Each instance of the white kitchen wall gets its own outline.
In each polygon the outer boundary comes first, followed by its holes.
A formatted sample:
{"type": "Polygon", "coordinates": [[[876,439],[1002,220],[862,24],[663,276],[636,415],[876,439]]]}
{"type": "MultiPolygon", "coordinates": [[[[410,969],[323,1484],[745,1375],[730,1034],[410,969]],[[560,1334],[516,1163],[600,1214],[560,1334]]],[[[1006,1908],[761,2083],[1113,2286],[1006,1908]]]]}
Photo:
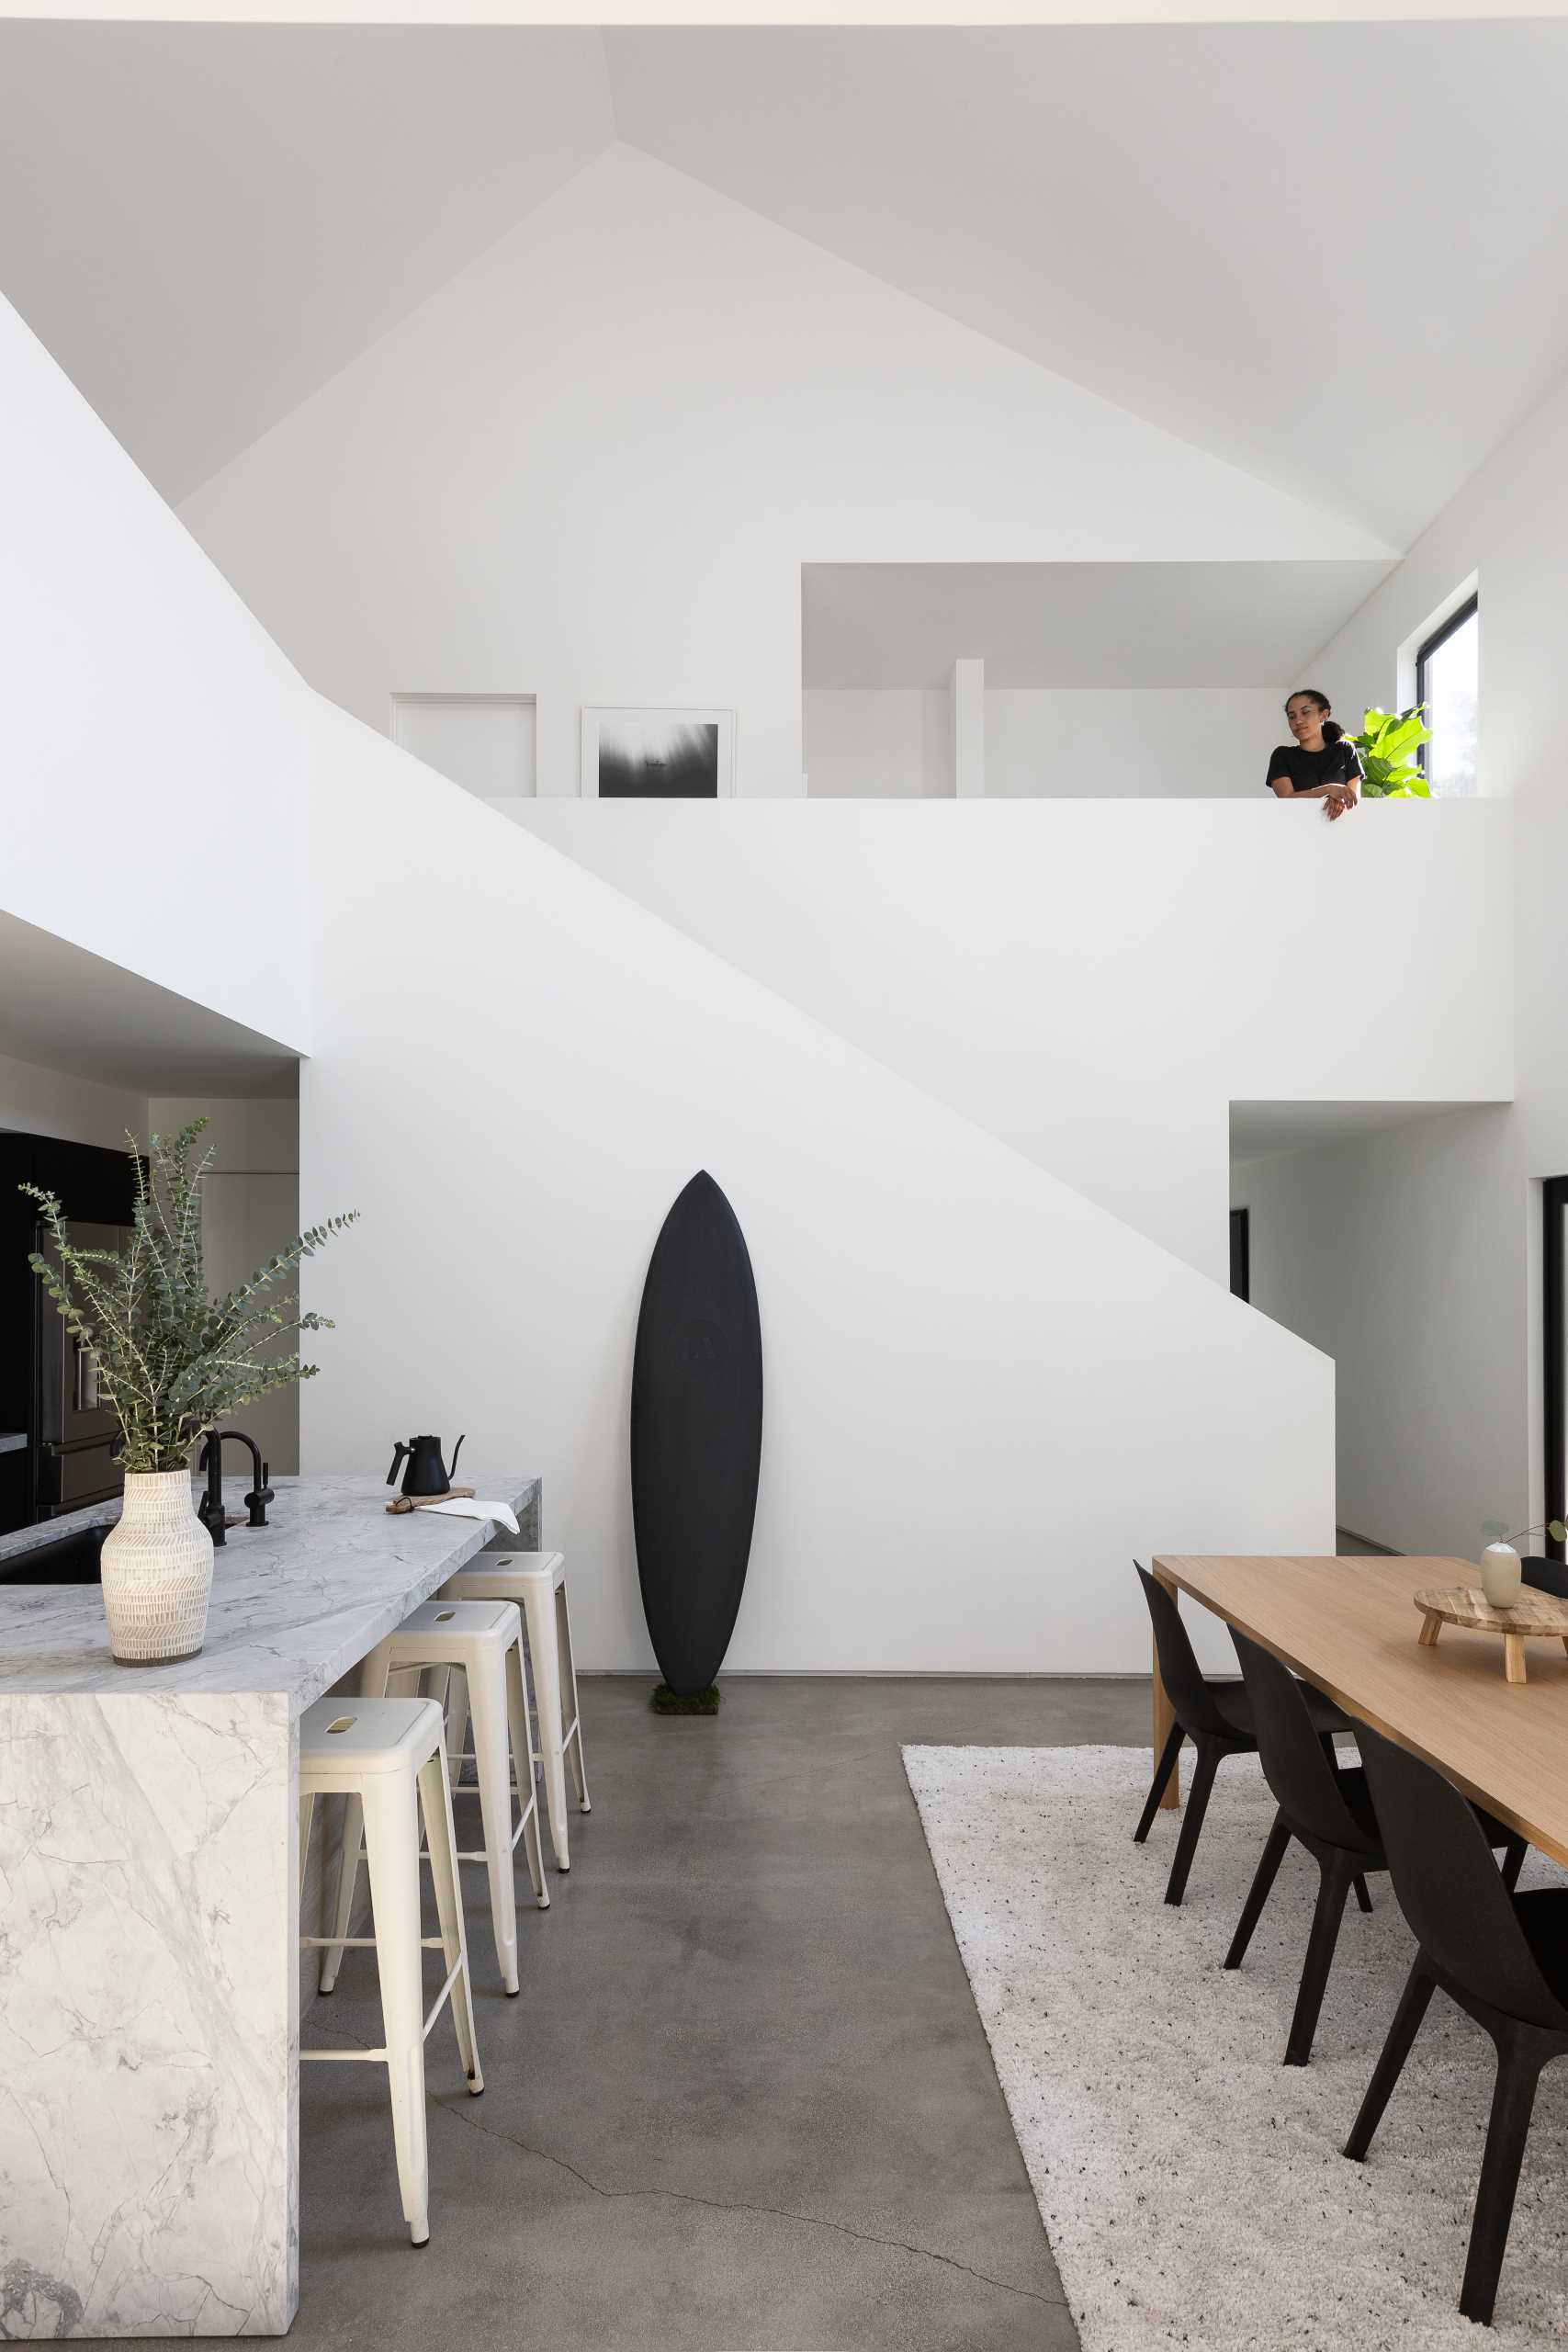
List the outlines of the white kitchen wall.
{"type": "Polygon", "coordinates": [[[736,709],[739,790],[798,795],[802,772],[799,568],[803,560],[1145,560],[1376,556],[1388,552],[1359,532],[1162,433],[643,154],[614,147],[189,500],[181,514],[314,685],[380,729],[392,691],[538,692],[538,791],[575,794],[582,705],[715,705],[736,709]]]}
{"type": "Polygon", "coordinates": [[[109,1148],[124,1148],[128,1132],[145,1136],[148,1107],[147,1097],[0,1055],[0,1129],[38,1135],[109,1148]]]}
{"type": "MultiPolygon", "coordinates": [[[[154,1097],[147,1108],[152,1129],[169,1135],[202,1116],[209,1122],[197,1148],[214,1151],[214,1168],[203,1182],[203,1260],[210,1292],[219,1296],[236,1287],[296,1237],[299,1229],[298,1102],[154,1097]]],[[[299,1389],[291,1386],[251,1402],[238,1417],[275,1474],[296,1474],[299,1458],[299,1389]]],[[[235,1476],[245,1466],[242,1450],[232,1447],[225,1465],[235,1476]]],[[[299,1346],[298,1340],[285,1341],[276,1351],[287,1355],[299,1346]]],[[[311,1360],[310,1342],[307,1338],[303,1352],[311,1360]]]]}
{"type": "Polygon", "coordinates": [[[0,908],[296,1047],[307,1043],[309,986],[302,949],[301,730],[298,682],[281,654],[9,306],[0,300],[0,630],[6,684],[0,705],[6,811],[0,854],[0,908]]]}
{"type": "MultiPolygon", "coordinates": [[[[1286,688],[1103,689],[987,688],[985,696],[987,794],[994,797],[1250,797],[1263,790],[1268,753],[1286,734],[1281,712],[1286,688]]],[[[953,796],[951,695],[942,689],[807,689],[803,697],[805,763],[812,797],[935,797],[953,796]]]]}
{"type": "MultiPolygon", "coordinates": [[[[1562,615],[1568,611],[1568,383],[1533,412],[1474,475],[1349,624],[1306,666],[1343,713],[1408,692],[1408,657],[1424,628],[1472,574],[1481,598],[1479,790],[1512,800],[1516,832],[1515,891],[1507,927],[1517,974],[1517,1111],[1504,1123],[1504,1139],[1478,1166],[1454,1162],[1446,1222],[1455,1242],[1491,1266],[1509,1319],[1508,1345],[1494,1353],[1498,1389],[1482,1424],[1491,1438],[1475,1482],[1500,1497],[1518,1492],[1520,1462],[1529,1454],[1532,1517],[1539,1510],[1540,1466],[1540,1332],[1533,1273],[1521,1290],[1514,1269],[1534,1265],[1540,1177],[1568,1172],[1568,999],[1561,878],[1568,869],[1568,796],[1562,757],[1562,615]]],[[[1418,1432],[1413,1475],[1441,1483],[1452,1450],[1472,1444],[1472,1399],[1460,1387],[1438,1390],[1418,1432]]],[[[1399,1021],[1403,1008],[1382,1007],[1376,1017],[1399,1021]]]]}
{"type": "Polygon", "coordinates": [[[1259,787],[1242,799],[663,804],[539,802],[522,807],[517,820],[1218,1280],[1225,1279],[1230,1100],[1460,1101],[1506,1097],[1511,1083],[1510,812],[1500,803],[1378,804],[1329,826],[1316,804],[1280,804],[1259,787]]]}
{"type": "Polygon", "coordinates": [[[1527,1312],[1526,1186],[1510,1140],[1511,1114],[1504,1107],[1459,1111],[1337,1145],[1239,1164],[1233,1172],[1232,1202],[1249,1208],[1251,1303],[1333,1357],[1337,1369],[1337,1515],[1339,1523],[1395,1551],[1475,1557],[1486,1518],[1525,1519],[1529,1490],[1528,1432],[1519,1408],[1527,1312]]]}
{"type": "Polygon", "coordinates": [[[1332,1543],[1331,1372],[1319,1355],[920,1089],[322,703],[312,830],[312,946],[319,1049],[301,1072],[301,1169],[306,1203],[353,1202],[365,1222],[307,1269],[306,1295],[337,1317],[300,1406],[306,1468],[378,1467],[389,1440],[413,1427],[469,1433],[464,1462],[542,1474],[546,1540],[569,1553],[581,1656],[597,1667],[647,1666],[630,1527],[626,1457],[631,1345],[649,1253],[672,1198],[700,1166],[727,1190],[748,1236],[761,1302],[767,1400],[760,1516],[732,1664],[776,1669],[1138,1670],[1148,1659],[1147,1626],[1129,1561],[1156,1548],[1325,1550],[1332,1543]],[[401,888],[402,842],[436,828],[447,852],[416,899],[401,888]],[[442,1069],[439,1100],[408,1085],[409,1070],[442,1069]]]}

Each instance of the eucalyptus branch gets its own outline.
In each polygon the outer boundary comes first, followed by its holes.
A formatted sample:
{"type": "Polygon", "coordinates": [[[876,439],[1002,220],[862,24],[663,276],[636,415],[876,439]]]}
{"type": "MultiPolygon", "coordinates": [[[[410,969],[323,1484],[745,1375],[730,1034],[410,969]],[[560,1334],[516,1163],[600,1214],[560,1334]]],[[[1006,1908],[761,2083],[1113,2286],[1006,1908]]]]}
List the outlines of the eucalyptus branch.
{"type": "Polygon", "coordinates": [[[29,1253],[29,1262],[76,1342],[96,1363],[102,1395],[121,1427],[126,1468],[132,1473],[182,1469],[200,1436],[253,1399],[314,1375],[316,1367],[279,1350],[294,1334],[333,1327],[318,1310],[300,1312],[297,1295],[276,1286],[356,1219],[356,1212],[333,1216],[302,1232],[228,1296],[213,1301],[207,1292],[202,1249],[202,1187],[215,1159],[210,1147],[190,1157],[208,1121],[196,1120],[172,1138],[152,1136],[145,1159],[129,1136],[134,1172],[131,1233],[120,1250],[76,1248],[58,1196],[32,1184],[20,1187],[39,1205],[46,1246],[29,1253]]]}

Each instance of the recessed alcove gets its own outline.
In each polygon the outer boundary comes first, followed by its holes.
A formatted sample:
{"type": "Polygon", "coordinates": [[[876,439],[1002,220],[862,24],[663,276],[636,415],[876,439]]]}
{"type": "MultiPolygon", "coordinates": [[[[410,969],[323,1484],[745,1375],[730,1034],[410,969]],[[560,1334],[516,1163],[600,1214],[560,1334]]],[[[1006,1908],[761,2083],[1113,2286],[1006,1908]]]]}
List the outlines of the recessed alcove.
{"type": "Polygon", "coordinates": [[[807,563],[801,569],[804,764],[813,797],[942,797],[955,792],[955,662],[983,692],[983,791],[987,797],[1254,796],[1269,751],[1283,736],[1280,706],[1311,660],[1387,575],[1385,561],[1292,561],[807,563]]]}

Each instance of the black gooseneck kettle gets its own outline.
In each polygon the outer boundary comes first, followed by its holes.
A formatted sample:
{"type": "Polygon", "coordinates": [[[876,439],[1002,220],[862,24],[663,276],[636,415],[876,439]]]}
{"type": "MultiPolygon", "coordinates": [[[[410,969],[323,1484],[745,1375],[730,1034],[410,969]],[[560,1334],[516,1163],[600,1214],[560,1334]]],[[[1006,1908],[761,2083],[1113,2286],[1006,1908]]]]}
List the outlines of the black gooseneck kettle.
{"type": "Polygon", "coordinates": [[[403,1476],[400,1490],[404,1496],[424,1498],[446,1495],[456,1474],[457,1456],[465,1438],[459,1436],[449,1470],[442,1460],[440,1437],[422,1434],[405,1442],[398,1441],[386,1484],[394,1484],[400,1462],[407,1456],[407,1467],[403,1476]]]}

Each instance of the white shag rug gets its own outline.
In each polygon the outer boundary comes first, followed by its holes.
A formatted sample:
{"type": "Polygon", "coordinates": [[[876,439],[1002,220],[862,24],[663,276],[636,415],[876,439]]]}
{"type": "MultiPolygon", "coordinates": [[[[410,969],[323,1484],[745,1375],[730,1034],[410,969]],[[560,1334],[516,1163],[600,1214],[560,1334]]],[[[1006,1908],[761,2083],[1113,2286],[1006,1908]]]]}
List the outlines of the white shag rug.
{"type": "MultiPolygon", "coordinates": [[[[1318,1881],[1314,1865],[1292,1846],[1241,1971],[1220,1967],[1275,1809],[1254,1758],[1222,1765],[1183,1907],[1162,1902],[1180,1816],[1163,1813],[1143,1848],[1131,1842],[1152,1769],[1146,1751],[1111,1747],[1006,1748],[907,1747],[903,1756],[949,1914],[1085,2352],[1146,2352],[1172,2345],[1204,2352],[1443,2352],[1568,2341],[1568,2060],[1543,2075],[1490,2338],[1456,2309],[1493,2080],[1491,2042],[1438,1994],[1364,2166],[1340,2155],[1404,1981],[1414,1949],[1385,1878],[1371,1880],[1372,1916],[1348,1905],[1310,2066],[1280,2064],[1318,1881]]],[[[1520,1884],[1562,1883],[1554,1867],[1532,1854],[1520,1884]]]]}

